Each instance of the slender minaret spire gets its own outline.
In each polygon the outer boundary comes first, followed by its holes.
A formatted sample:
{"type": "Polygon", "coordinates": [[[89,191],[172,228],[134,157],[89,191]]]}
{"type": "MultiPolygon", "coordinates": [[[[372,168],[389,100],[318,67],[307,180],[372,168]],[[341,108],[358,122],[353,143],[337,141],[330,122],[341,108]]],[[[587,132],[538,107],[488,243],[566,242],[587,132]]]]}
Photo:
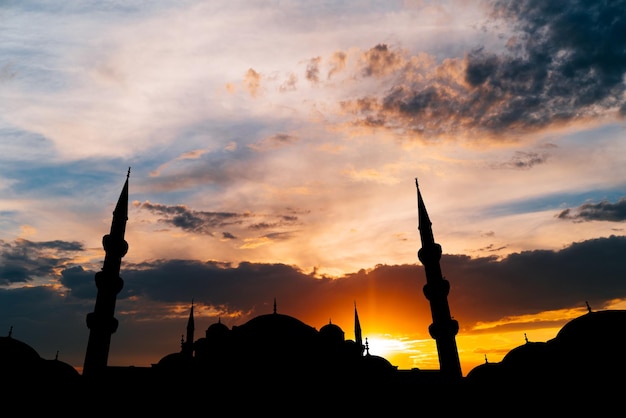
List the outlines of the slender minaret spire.
{"type": "Polygon", "coordinates": [[[462,375],[455,337],[459,328],[458,322],[451,317],[447,297],[450,287],[449,282],[443,278],[440,266],[442,251],[441,246],[435,242],[429,217],[422,198],[417,179],[415,179],[418,202],[418,225],[422,246],[418,253],[418,257],[424,267],[427,282],[424,286],[423,291],[430,304],[433,322],[429,327],[429,333],[436,341],[441,371],[446,377],[459,379],[462,375]]]}
{"type": "Polygon", "coordinates": [[[130,171],[129,167],[126,180],[114,211],[110,233],[104,236],[102,241],[105,252],[105,257],[102,269],[94,275],[97,289],[97,293],[94,311],[87,315],[87,326],[90,331],[82,375],[89,376],[95,376],[100,375],[106,370],[110,345],[111,335],[117,330],[118,321],[114,316],[116,297],[123,287],[123,279],[119,276],[122,259],[128,251],[128,244],[124,238],[126,225],[128,217],[128,186],[130,171]]]}
{"type": "Polygon", "coordinates": [[[276,298],[274,296],[273,309],[273,313],[276,314],[277,312],[276,298]]]}
{"type": "Polygon", "coordinates": [[[363,342],[362,339],[362,332],[360,323],[356,306],[356,302],[354,302],[354,312],[355,316],[354,323],[355,341],[360,355],[362,355],[364,348],[363,342]]]}
{"type": "Polygon", "coordinates": [[[194,309],[193,298],[192,302],[189,316],[187,325],[187,329],[186,340],[182,344],[182,352],[184,356],[189,358],[193,357],[194,331],[195,333],[194,309]]]}

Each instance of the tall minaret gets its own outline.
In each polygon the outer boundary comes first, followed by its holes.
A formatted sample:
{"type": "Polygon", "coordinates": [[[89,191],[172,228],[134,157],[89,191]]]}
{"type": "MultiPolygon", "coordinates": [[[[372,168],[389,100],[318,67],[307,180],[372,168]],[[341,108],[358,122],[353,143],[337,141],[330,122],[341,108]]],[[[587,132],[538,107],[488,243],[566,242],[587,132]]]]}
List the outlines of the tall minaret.
{"type": "Polygon", "coordinates": [[[360,355],[364,354],[363,353],[364,347],[362,339],[362,332],[360,323],[356,306],[356,302],[354,302],[354,315],[355,341],[360,355]]]}
{"type": "Polygon", "coordinates": [[[186,341],[183,342],[182,347],[182,352],[184,356],[188,358],[192,358],[193,356],[194,335],[195,327],[194,314],[194,310],[193,299],[187,325],[186,341]]]}
{"type": "Polygon", "coordinates": [[[436,341],[441,371],[446,377],[459,379],[462,375],[455,337],[459,329],[458,322],[451,317],[447,297],[450,287],[449,282],[443,278],[440,266],[442,251],[441,246],[435,242],[429,217],[422,199],[417,179],[415,179],[417,189],[418,207],[418,225],[422,246],[418,253],[418,257],[424,267],[427,282],[424,286],[423,291],[430,304],[433,322],[429,327],[429,333],[436,341]]]}
{"type": "Polygon", "coordinates": [[[128,243],[124,240],[126,224],[128,217],[128,186],[130,171],[129,167],[124,185],[113,214],[112,222],[109,234],[103,236],[102,242],[105,253],[104,263],[102,269],[94,275],[97,289],[97,293],[94,311],[87,315],[87,325],[90,331],[83,370],[83,375],[92,377],[100,375],[106,370],[110,345],[111,335],[117,330],[118,321],[114,316],[116,297],[123,287],[123,279],[119,276],[122,259],[128,251],[128,243]]]}

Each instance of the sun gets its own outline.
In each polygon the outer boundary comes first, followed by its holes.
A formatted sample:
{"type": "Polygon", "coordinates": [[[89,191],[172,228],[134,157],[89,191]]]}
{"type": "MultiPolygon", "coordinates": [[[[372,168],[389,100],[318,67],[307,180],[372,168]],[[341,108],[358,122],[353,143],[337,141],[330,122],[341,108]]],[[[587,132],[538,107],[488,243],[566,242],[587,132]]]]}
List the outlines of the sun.
{"type": "Polygon", "coordinates": [[[403,341],[395,339],[390,336],[384,335],[374,335],[366,338],[366,347],[369,354],[387,358],[392,356],[400,352],[404,352],[407,348],[406,344],[403,341]]]}

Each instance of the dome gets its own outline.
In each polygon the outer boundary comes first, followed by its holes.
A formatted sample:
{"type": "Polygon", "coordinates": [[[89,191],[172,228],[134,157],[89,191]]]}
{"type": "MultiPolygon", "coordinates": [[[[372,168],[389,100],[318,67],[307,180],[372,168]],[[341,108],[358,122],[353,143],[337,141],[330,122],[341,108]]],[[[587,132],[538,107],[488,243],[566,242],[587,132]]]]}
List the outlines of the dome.
{"type": "Polygon", "coordinates": [[[590,312],[574,319],[564,325],[558,333],[555,339],[562,343],[581,343],[592,339],[596,341],[623,341],[626,330],[626,310],[606,310],[602,311],[590,312]]]}
{"type": "Polygon", "coordinates": [[[317,337],[317,330],[314,328],[291,316],[277,313],[273,313],[255,317],[244,324],[240,326],[234,326],[232,330],[233,336],[240,340],[246,340],[251,344],[256,345],[273,341],[277,343],[291,341],[295,344],[303,342],[317,337]]]}
{"type": "Polygon", "coordinates": [[[330,322],[325,325],[320,329],[319,334],[323,338],[325,342],[334,343],[341,343],[345,341],[345,334],[343,330],[337,325],[330,322]]]}
{"type": "Polygon", "coordinates": [[[529,342],[512,349],[506,354],[502,360],[502,363],[510,367],[512,366],[517,367],[527,367],[544,362],[548,356],[549,347],[548,347],[546,342],[529,342]]]}
{"type": "Polygon", "coordinates": [[[218,320],[218,322],[211,324],[207,329],[205,333],[207,339],[219,338],[223,337],[228,334],[230,330],[225,324],[221,323],[221,320],[218,320]]]}
{"type": "Polygon", "coordinates": [[[64,362],[57,359],[52,360],[44,360],[43,365],[42,365],[46,375],[54,378],[55,382],[77,383],[80,376],[79,372],[75,368],[69,364],[64,362]]]}
{"type": "Polygon", "coordinates": [[[275,374],[280,370],[284,372],[295,373],[293,363],[303,367],[302,360],[314,356],[319,345],[318,331],[314,328],[291,316],[274,313],[256,317],[241,326],[233,326],[230,336],[232,345],[231,355],[237,358],[236,363],[241,367],[260,368],[268,370],[272,369],[275,374]]]}
{"type": "Polygon", "coordinates": [[[389,373],[394,371],[398,368],[392,365],[388,360],[380,356],[368,354],[362,357],[363,364],[363,368],[366,373],[378,374],[382,374],[389,373]]]}
{"type": "Polygon", "coordinates": [[[29,345],[19,340],[13,338],[10,336],[5,337],[0,337],[0,365],[5,366],[20,367],[24,365],[28,365],[37,363],[42,360],[42,359],[35,349],[29,345]]]}

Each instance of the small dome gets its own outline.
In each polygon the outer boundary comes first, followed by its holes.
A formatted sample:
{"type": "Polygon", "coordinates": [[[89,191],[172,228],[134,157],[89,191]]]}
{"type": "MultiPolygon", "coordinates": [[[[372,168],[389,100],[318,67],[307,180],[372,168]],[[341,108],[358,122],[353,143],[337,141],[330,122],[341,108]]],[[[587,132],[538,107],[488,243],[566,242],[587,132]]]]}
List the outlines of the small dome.
{"type": "Polygon", "coordinates": [[[221,323],[221,320],[218,320],[218,322],[211,324],[207,329],[205,334],[207,339],[220,338],[228,334],[230,330],[225,324],[221,323]]]}
{"type": "Polygon", "coordinates": [[[396,370],[398,367],[392,365],[388,360],[380,356],[368,354],[362,357],[364,370],[369,373],[380,374],[388,373],[396,370]]]}
{"type": "Polygon", "coordinates": [[[549,359],[549,347],[546,342],[528,342],[511,350],[506,354],[502,360],[502,363],[508,366],[525,367],[531,366],[533,364],[543,363],[549,359]]]}
{"type": "Polygon", "coordinates": [[[345,334],[343,330],[338,326],[330,322],[325,325],[320,329],[319,333],[322,338],[327,342],[332,343],[341,343],[345,341],[345,334]]]}

